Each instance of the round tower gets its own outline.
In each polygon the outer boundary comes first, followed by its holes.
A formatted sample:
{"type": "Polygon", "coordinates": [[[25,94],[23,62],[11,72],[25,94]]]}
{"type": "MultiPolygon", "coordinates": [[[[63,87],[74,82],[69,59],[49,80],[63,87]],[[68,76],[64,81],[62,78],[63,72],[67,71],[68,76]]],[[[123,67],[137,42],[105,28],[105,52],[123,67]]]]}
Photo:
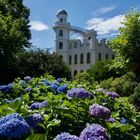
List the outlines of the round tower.
{"type": "Polygon", "coordinates": [[[66,11],[64,10],[59,10],[56,15],[57,19],[57,21],[56,21],[54,26],[53,27],[53,28],[55,32],[55,50],[58,54],[62,56],[63,60],[66,64],[68,64],[68,60],[67,56],[68,57],[69,41],[70,24],[70,23],[67,22],[67,19],[68,15],[66,11]]]}

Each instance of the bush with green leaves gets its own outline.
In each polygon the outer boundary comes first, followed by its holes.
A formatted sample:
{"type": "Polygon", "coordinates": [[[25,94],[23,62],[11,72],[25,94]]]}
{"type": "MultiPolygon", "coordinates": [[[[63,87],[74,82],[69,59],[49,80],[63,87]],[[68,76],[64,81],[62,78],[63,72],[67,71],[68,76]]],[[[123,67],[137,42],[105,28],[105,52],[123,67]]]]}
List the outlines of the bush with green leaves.
{"type": "Polygon", "coordinates": [[[113,63],[112,60],[100,60],[102,61],[98,61],[94,64],[96,65],[91,66],[93,67],[88,70],[89,75],[95,79],[96,81],[100,81],[105,80],[111,77],[118,77],[125,73],[121,68],[117,69],[119,68],[116,69],[115,67],[111,67],[113,63]]]}
{"type": "Polygon", "coordinates": [[[89,83],[85,81],[80,83],[76,81],[70,82],[63,79],[57,79],[47,74],[39,78],[25,77],[23,80],[19,78],[9,85],[0,86],[0,96],[1,94],[0,103],[0,139],[3,138],[8,140],[17,139],[23,139],[22,135],[26,136],[26,140],[55,140],[61,136],[65,137],[67,139],[72,137],[77,140],[79,137],[84,140],[83,138],[87,137],[87,139],[92,138],[87,136],[86,129],[95,139],[95,137],[99,139],[100,135],[94,135],[96,130],[98,134],[101,129],[104,133],[103,137],[107,136],[106,137],[112,140],[125,140],[123,139],[132,140],[138,140],[140,132],[139,128],[140,116],[135,110],[134,106],[128,103],[128,98],[112,98],[103,92],[96,89],[97,86],[93,86],[95,83],[88,85],[89,83]],[[25,130],[24,128],[30,128],[30,131],[18,131],[19,124],[23,124],[23,130],[25,130]],[[96,128],[95,131],[91,131],[90,127],[96,128]],[[16,122],[15,126],[12,122],[16,122]],[[1,129],[3,128],[9,128],[7,129],[1,129]]]}
{"type": "Polygon", "coordinates": [[[128,73],[118,78],[112,79],[114,78],[110,78],[101,82],[100,85],[102,87],[107,89],[111,91],[114,91],[118,93],[122,96],[130,96],[133,92],[135,87],[137,86],[137,82],[135,80],[135,74],[131,72],[128,72],[128,73]]]}
{"type": "Polygon", "coordinates": [[[135,86],[134,93],[129,97],[129,101],[135,105],[138,110],[140,110],[140,82],[136,88],[135,86]]]}

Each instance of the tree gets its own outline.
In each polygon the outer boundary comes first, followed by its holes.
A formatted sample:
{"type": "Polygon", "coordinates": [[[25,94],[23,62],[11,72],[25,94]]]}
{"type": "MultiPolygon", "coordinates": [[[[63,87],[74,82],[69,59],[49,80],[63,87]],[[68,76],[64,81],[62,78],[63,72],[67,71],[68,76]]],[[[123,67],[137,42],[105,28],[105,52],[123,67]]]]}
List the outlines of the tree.
{"type": "Polygon", "coordinates": [[[132,70],[136,75],[138,80],[140,80],[140,12],[133,10],[132,10],[125,15],[125,20],[121,23],[124,25],[123,27],[119,29],[120,34],[114,39],[113,39],[109,42],[110,48],[111,46],[116,53],[116,58],[114,62],[116,63],[113,63],[117,66],[123,67],[129,70],[132,70]]]}
{"type": "Polygon", "coordinates": [[[25,6],[23,4],[23,0],[13,0],[15,1],[7,0],[0,0],[0,81],[5,81],[4,78],[5,80],[7,75],[8,77],[9,70],[10,68],[14,63],[15,54],[20,51],[23,51],[25,48],[30,46],[29,40],[31,37],[31,35],[29,27],[29,13],[30,13],[29,9],[25,6]]]}
{"type": "Polygon", "coordinates": [[[70,71],[69,69],[64,63],[59,55],[55,54],[56,53],[51,54],[47,51],[38,49],[36,51],[35,49],[33,50],[27,51],[19,53],[17,59],[16,63],[17,65],[15,70],[18,74],[17,76],[23,77],[28,75],[36,77],[36,76],[38,77],[45,74],[46,72],[52,75],[56,78],[64,77],[68,79],[72,78],[71,77],[70,71]]]}

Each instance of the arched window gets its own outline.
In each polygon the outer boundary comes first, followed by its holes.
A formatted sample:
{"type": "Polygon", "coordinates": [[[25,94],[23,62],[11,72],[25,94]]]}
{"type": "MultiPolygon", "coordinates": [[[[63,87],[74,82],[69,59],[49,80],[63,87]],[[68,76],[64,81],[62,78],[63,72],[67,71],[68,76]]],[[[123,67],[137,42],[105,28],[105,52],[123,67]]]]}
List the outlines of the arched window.
{"type": "Polygon", "coordinates": [[[99,53],[98,56],[98,60],[99,60],[103,59],[101,57],[101,53],[99,53]]]}
{"type": "Polygon", "coordinates": [[[69,59],[69,65],[73,64],[72,63],[72,58],[70,54],[69,59]]]}
{"type": "Polygon", "coordinates": [[[90,63],[90,53],[88,51],[87,56],[87,63],[90,63]]]}
{"type": "Polygon", "coordinates": [[[63,22],[63,18],[60,18],[60,22],[63,22]]]}
{"type": "Polygon", "coordinates": [[[83,52],[80,56],[80,64],[83,64],[84,59],[83,52]]]}
{"type": "Polygon", "coordinates": [[[59,49],[63,49],[63,42],[59,42],[59,49]]]}
{"type": "Polygon", "coordinates": [[[74,64],[77,64],[77,55],[75,55],[74,58],[74,64]]]}
{"type": "Polygon", "coordinates": [[[76,76],[77,72],[77,70],[74,71],[74,76],[76,76]]]}
{"type": "Polygon", "coordinates": [[[84,70],[79,71],[82,73],[83,71],[84,70]]]}
{"type": "Polygon", "coordinates": [[[59,37],[63,37],[63,30],[59,30],[59,37]]]}
{"type": "Polygon", "coordinates": [[[106,60],[108,60],[108,54],[106,54],[106,60]]]}

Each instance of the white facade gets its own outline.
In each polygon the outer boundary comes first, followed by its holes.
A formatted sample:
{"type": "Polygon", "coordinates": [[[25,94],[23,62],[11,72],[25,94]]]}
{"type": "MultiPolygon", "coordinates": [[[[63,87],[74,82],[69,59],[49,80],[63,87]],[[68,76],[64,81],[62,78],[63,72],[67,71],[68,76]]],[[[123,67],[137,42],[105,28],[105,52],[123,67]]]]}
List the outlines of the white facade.
{"type": "Polygon", "coordinates": [[[69,22],[67,22],[67,18],[68,16],[66,11],[65,10],[61,10],[55,15],[57,16],[57,20],[54,25],[53,28],[55,32],[55,50],[58,54],[62,56],[64,62],[70,67],[72,76],[74,76],[77,72],[81,72],[86,71],[99,60],[112,59],[114,58],[114,54],[110,48],[107,48],[105,39],[103,39],[99,42],[96,37],[97,37],[97,34],[95,30],[84,30],[77,27],[71,26],[69,22]],[[71,40],[70,37],[70,32],[76,32],[80,34],[83,38],[83,40],[82,41],[78,39],[71,40]]]}

